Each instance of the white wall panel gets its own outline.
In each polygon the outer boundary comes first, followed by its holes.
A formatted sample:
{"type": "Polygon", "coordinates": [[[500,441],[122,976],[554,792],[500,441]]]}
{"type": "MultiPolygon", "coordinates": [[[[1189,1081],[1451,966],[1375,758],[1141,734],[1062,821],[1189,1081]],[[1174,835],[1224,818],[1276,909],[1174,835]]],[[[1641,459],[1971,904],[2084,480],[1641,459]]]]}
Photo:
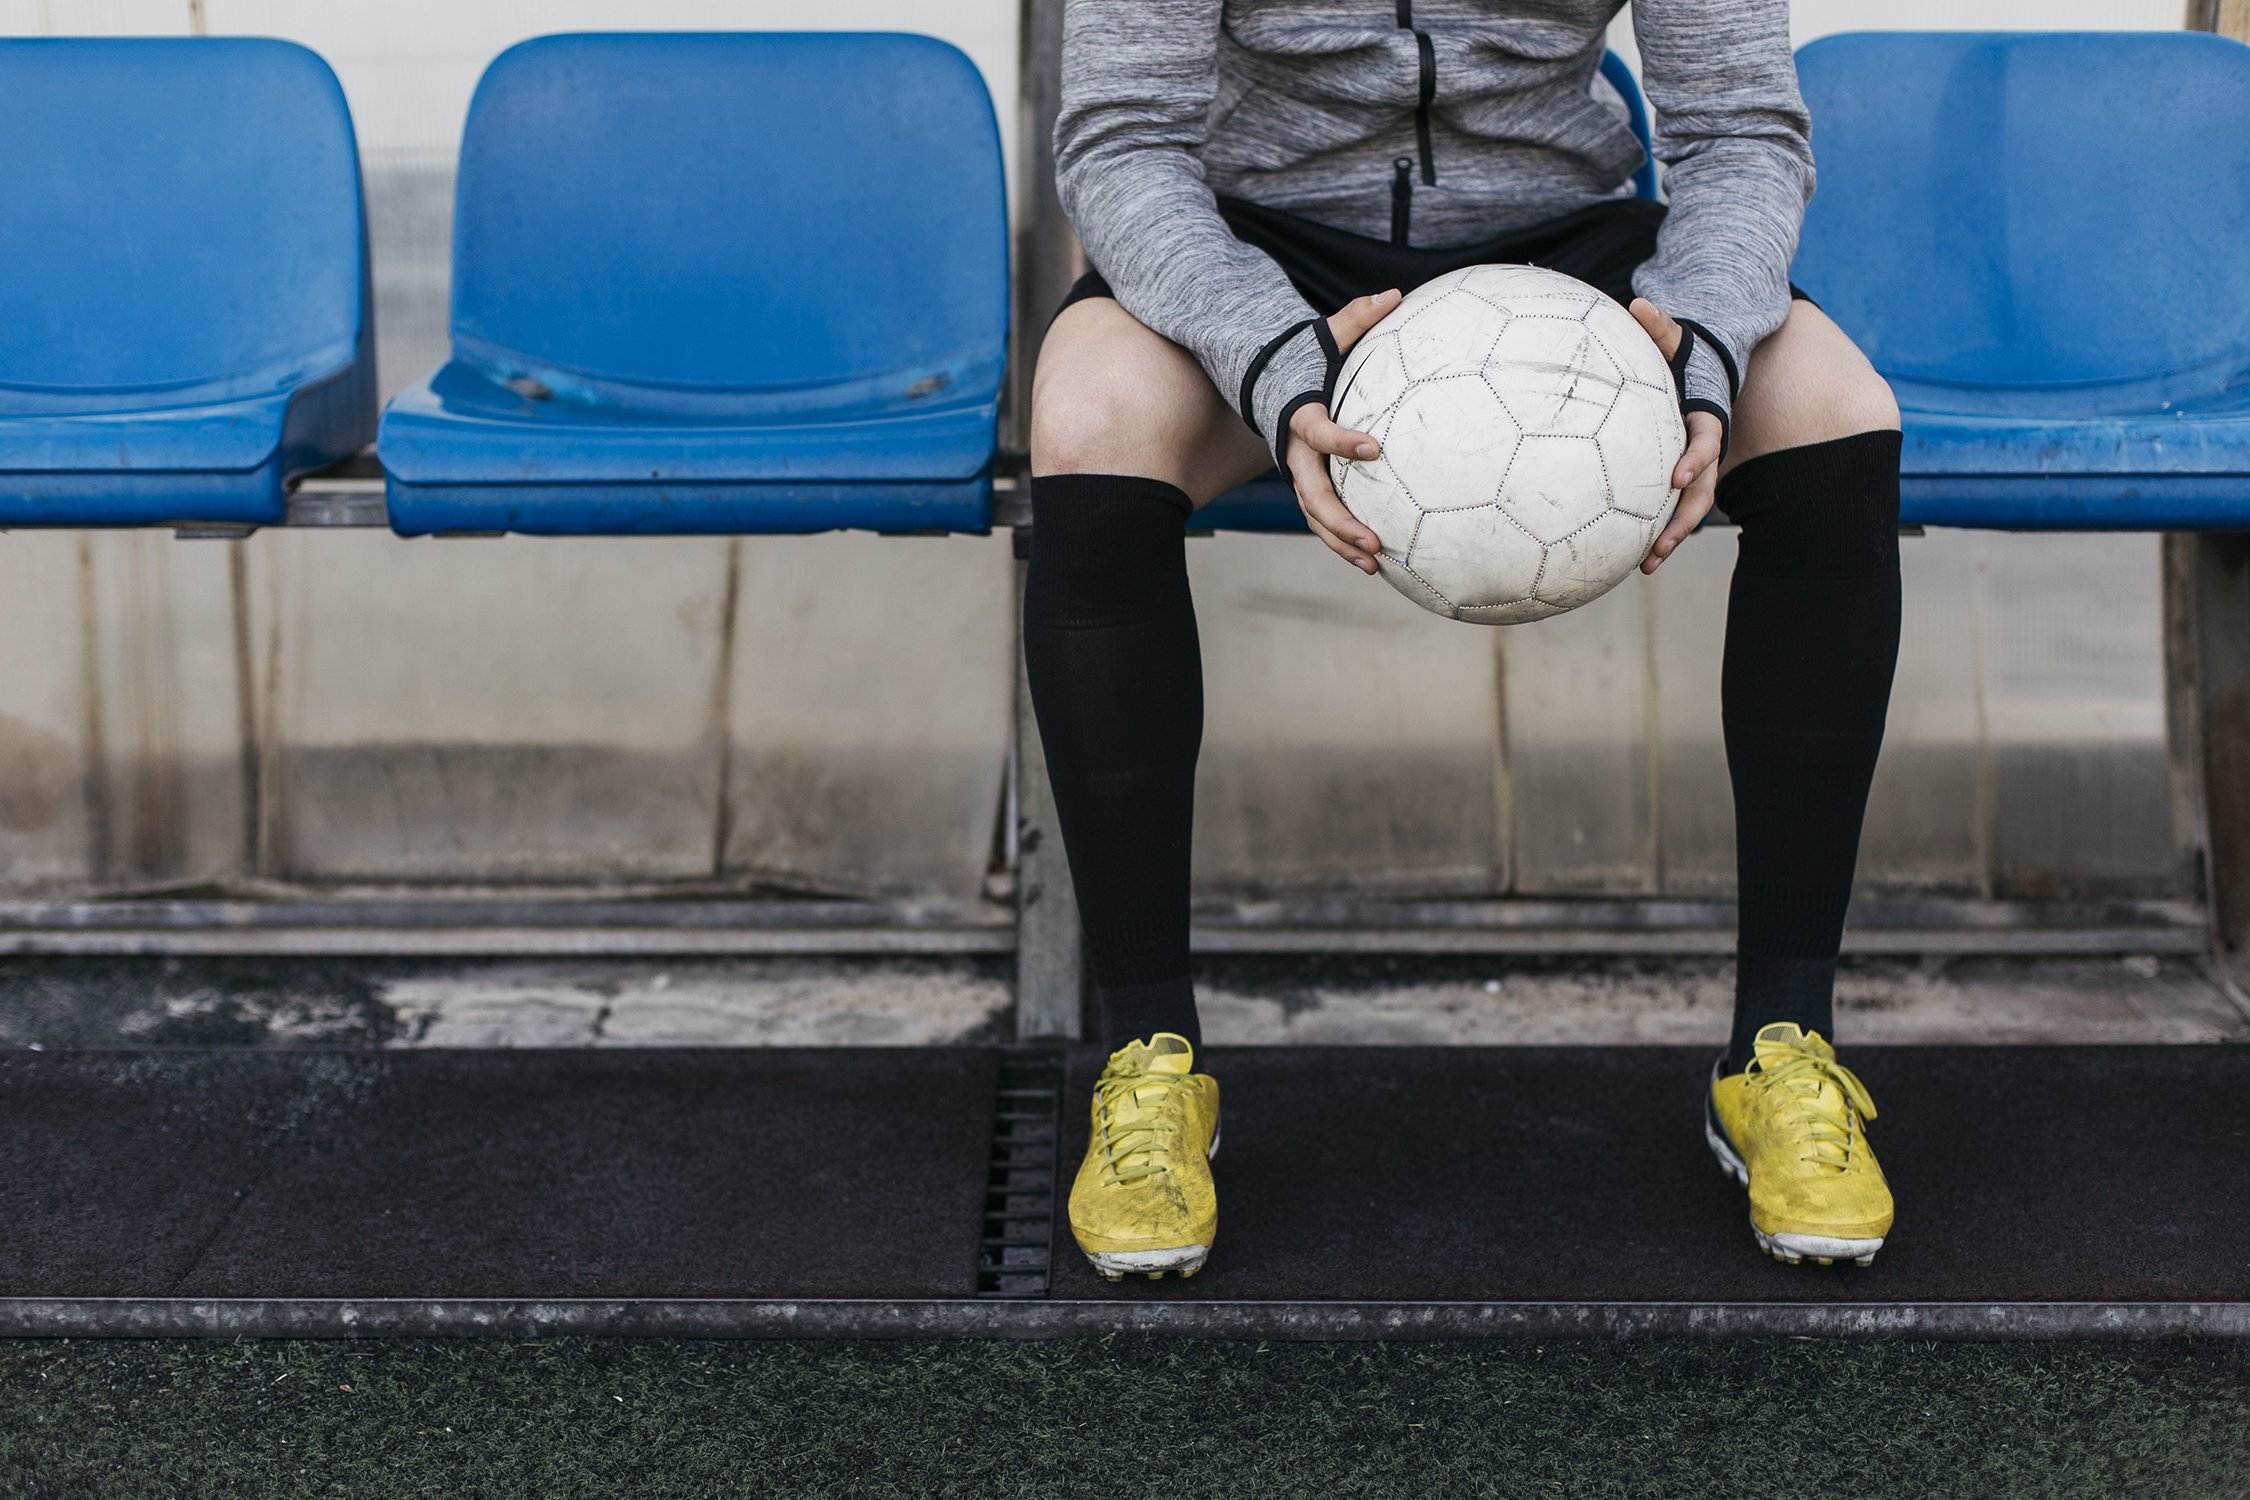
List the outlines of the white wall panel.
{"type": "Polygon", "coordinates": [[[740,603],[732,665],[730,799],[725,861],[731,871],[844,892],[928,892],[966,899],[979,894],[994,841],[1013,722],[1014,566],[1008,538],[883,539],[845,533],[820,537],[747,539],[741,545],[740,603]]]}
{"type": "Polygon", "coordinates": [[[1499,885],[1504,868],[1499,841],[1498,708],[1493,631],[1441,619],[1400,598],[1388,585],[1356,572],[1312,538],[1220,536],[1188,543],[1205,667],[1206,733],[1197,786],[1196,872],[1206,890],[1261,886],[1486,891],[1499,885]]]}
{"type": "Polygon", "coordinates": [[[714,539],[464,540],[403,542],[384,534],[269,532],[256,539],[258,630],[265,700],[267,870],[277,875],[385,880],[581,880],[707,877],[712,871],[718,810],[720,663],[727,543],[714,539]]]}
{"type": "Polygon", "coordinates": [[[1657,689],[1651,657],[1654,588],[1637,574],[1595,603],[1563,616],[1495,631],[1502,661],[1516,891],[1541,894],[1653,892],[1657,882],[1656,794],[1652,715],[1657,689]]]}
{"type": "Polygon", "coordinates": [[[1693,534],[1661,568],[1653,581],[1654,628],[1651,649],[1656,688],[1660,884],[1667,893],[1712,896],[1732,892],[1734,875],[1732,792],[1725,759],[1719,698],[1727,595],[1738,540],[1733,529],[1714,528],[1693,534]]]}
{"type": "Polygon", "coordinates": [[[99,682],[89,670],[90,608],[86,585],[92,569],[89,539],[59,532],[0,533],[0,887],[15,890],[84,885],[99,878],[103,837],[95,822],[90,780],[99,758],[99,682]]]}
{"type": "Polygon", "coordinates": [[[0,35],[184,35],[190,30],[191,12],[189,0],[0,0],[0,35]]]}
{"type": "Polygon", "coordinates": [[[1988,630],[2015,628],[2011,611],[1989,609],[1983,592],[1985,567],[1994,539],[1974,533],[1939,531],[1901,540],[1904,616],[1900,657],[1882,760],[1878,766],[1862,841],[1860,869],[1864,882],[1886,888],[1972,895],[1988,894],[1992,814],[1985,741],[1988,630]]]}
{"type": "Polygon", "coordinates": [[[255,843],[245,750],[249,635],[237,629],[236,571],[248,578],[240,542],[180,542],[164,531],[92,533],[86,537],[103,734],[100,772],[93,785],[106,835],[108,880],[117,885],[151,887],[223,880],[244,874],[255,843]]]}

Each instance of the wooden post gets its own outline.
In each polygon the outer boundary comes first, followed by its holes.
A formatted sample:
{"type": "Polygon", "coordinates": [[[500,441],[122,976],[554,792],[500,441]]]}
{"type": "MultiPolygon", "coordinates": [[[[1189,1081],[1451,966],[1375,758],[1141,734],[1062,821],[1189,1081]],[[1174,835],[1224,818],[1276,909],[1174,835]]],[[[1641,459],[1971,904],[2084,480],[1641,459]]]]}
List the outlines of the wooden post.
{"type": "MultiPolygon", "coordinates": [[[[1016,660],[1015,717],[1017,953],[1014,1026],[1019,1040],[1078,1037],[1083,1034],[1084,989],[1079,918],[1019,649],[1016,660]]],[[[1016,231],[1014,333],[1007,429],[1013,449],[1028,450],[1032,366],[1047,319],[1078,271],[1079,251],[1054,187],[1051,134],[1058,107],[1063,0],[1022,0],[1018,164],[1020,202],[1016,231]]],[[[1014,534],[1019,612],[1030,530],[1020,523],[1014,534]]]]}

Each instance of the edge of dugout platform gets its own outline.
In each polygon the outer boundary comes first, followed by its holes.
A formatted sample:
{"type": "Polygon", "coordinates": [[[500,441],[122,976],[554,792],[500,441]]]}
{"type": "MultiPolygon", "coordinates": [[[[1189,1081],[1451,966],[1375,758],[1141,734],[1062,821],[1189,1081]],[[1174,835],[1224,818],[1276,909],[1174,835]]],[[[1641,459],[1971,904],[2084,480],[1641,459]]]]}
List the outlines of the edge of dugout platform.
{"type": "Polygon", "coordinates": [[[292,1338],[601,1336],[751,1338],[1050,1338],[1128,1333],[1295,1340],[1685,1337],[1902,1338],[1961,1340],[2114,1340],[2250,1336],[2250,1302],[1809,1303],[1805,1302],[1204,1302],[981,1298],[920,1300],[652,1299],[573,1300],[419,1299],[0,1298],[0,1337],[292,1338]]]}

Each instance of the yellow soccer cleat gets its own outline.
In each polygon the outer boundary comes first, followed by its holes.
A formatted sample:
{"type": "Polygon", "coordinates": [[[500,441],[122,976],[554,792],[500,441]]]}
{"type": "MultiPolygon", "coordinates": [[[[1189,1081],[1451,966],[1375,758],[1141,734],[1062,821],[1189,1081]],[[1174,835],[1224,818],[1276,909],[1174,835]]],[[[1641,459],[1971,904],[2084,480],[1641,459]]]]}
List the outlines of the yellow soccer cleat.
{"type": "Polygon", "coordinates": [[[1707,1102],[1705,1137],[1722,1166],[1749,1189],[1751,1228],[1767,1254],[1794,1265],[1809,1257],[1824,1266],[1845,1259],[1869,1266],[1893,1224],[1893,1197],[1864,1131],[1877,1112],[1863,1083],[1837,1061],[1833,1047],[1818,1034],[1783,1021],[1762,1028],[1754,1040],[1754,1058],[1744,1072],[1713,1078],[1707,1102]]]}
{"type": "Polygon", "coordinates": [[[1098,1271],[1111,1281],[1136,1273],[1158,1279],[1168,1272],[1191,1276],[1204,1265],[1217,1227],[1216,1191],[1208,1162],[1218,1145],[1219,1093],[1215,1078],[1193,1072],[1193,1046],[1175,1033],[1158,1033],[1146,1042],[1132,1042],[1111,1055],[1092,1098],[1092,1136],[1069,1199],[1069,1220],[1074,1237],[1098,1271]]]}

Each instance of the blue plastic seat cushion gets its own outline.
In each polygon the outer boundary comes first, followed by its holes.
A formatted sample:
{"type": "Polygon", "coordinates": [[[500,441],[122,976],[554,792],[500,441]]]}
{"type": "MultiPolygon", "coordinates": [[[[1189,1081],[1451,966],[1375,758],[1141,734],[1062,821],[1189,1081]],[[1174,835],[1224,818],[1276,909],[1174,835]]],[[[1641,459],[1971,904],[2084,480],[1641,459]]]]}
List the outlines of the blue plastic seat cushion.
{"type": "Polygon", "coordinates": [[[387,414],[382,451],[386,469],[402,483],[513,482],[521,484],[967,480],[988,472],[993,452],[993,415],[985,403],[902,407],[854,417],[807,412],[732,423],[700,415],[587,403],[544,394],[525,395],[458,363],[448,365],[428,384],[400,394],[387,414]]]}

